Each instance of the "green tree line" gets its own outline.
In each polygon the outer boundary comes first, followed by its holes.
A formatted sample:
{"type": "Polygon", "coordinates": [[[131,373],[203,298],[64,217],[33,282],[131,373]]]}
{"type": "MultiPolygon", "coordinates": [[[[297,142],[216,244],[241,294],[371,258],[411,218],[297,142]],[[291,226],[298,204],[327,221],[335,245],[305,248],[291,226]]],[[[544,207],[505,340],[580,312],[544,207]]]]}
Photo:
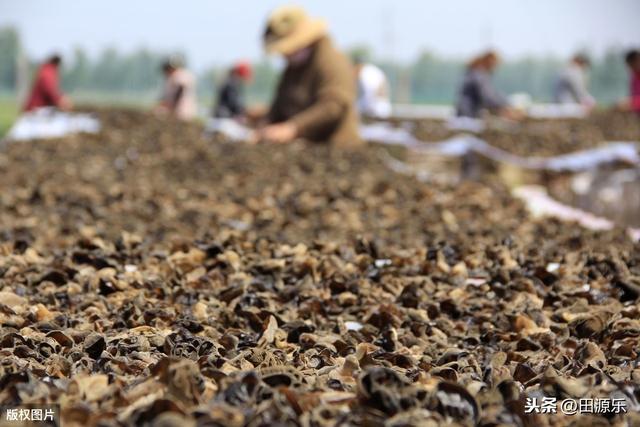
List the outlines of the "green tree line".
{"type": "MultiPolygon", "coordinates": [[[[78,47],[63,60],[62,81],[63,88],[70,93],[107,93],[113,96],[147,94],[158,92],[162,81],[160,65],[169,52],[158,52],[143,48],[125,53],[113,48],[106,49],[95,57],[89,56],[84,49],[78,47]]],[[[401,102],[450,104],[454,101],[458,85],[465,70],[465,61],[455,58],[447,58],[425,51],[409,64],[401,64],[388,61],[375,61],[367,47],[355,47],[351,52],[368,57],[385,71],[389,79],[394,101],[401,102]]],[[[495,77],[497,86],[506,93],[524,92],[530,94],[535,101],[549,101],[551,97],[551,88],[558,73],[565,65],[567,58],[545,57],[524,57],[520,59],[505,61],[498,70],[495,77]]],[[[627,89],[628,78],[623,59],[623,49],[611,48],[602,55],[592,57],[592,66],[590,74],[590,89],[600,103],[610,103],[624,95],[627,89]]],[[[22,49],[19,34],[13,27],[0,28],[0,91],[11,92],[16,90],[18,64],[22,49]]],[[[254,65],[254,78],[247,91],[247,96],[251,101],[268,102],[277,80],[277,71],[269,61],[262,61],[254,65]]],[[[216,86],[225,78],[226,67],[216,66],[198,74],[198,87],[201,98],[210,103],[216,86]]],[[[38,66],[32,59],[27,59],[29,81],[38,66]]]]}

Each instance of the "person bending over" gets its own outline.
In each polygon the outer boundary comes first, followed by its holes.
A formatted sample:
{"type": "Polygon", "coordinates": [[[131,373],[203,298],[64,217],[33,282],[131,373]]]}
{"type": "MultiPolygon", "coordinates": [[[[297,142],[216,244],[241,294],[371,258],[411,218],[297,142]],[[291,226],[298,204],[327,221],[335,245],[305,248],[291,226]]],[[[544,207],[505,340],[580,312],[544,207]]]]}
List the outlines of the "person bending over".
{"type": "Polygon", "coordinates": [[[59,83],[59,69],[62,61],[60,56],[56,54],[50,57],[46,62],[41,65],[37,72],[31,91],[23,108],[24,111],[31,111],[43,107],[55,107],[64,110],[71,110],[72,104],[68,97],[62,93],[59,83]]]}
{"type": "Polygon", "coordinates": [[[499,63],[499,58],[496,52],[490,51],[475,58],[468,64],[466,72],[458,93],[458,100],[456,106],[456,111],[458,116],[474,118],[479,118],[482,112],[485,111],[510,119],[518,119],[522,117],[514,110],[508,106],[507,100],[495,87],[492,80],[492,76],[499,63]]]}
{"type": "Polygon", "coordinates": [[[179,119],[188,121],[196,117],[197,111],[197,107],[195,89],[195,79],[191,73],[187,70],[175,59],[169,59],[162,64],[161,68],[165,77],[165,81],[161,98],[156,108],[156,112],[162,114],[168,114],[174,116],[179,119]]]}
{"type": "Polygon", "coordinates": [[[356,109],[356,84],[353,78],[353,70],[351,62],[345,55],[338,51],[328,36],[325,22],[308,16],[302,8],[294,6],[284,6],[274,11],[269,18],[264,35],[264,45],[267,52],[283,55],[288,63],[280,79],[273,102],[267,115],[267,125],[258,131],[258,139],[274,143],[287,143],[299,138],[314,142],[321,142],[344,148],[351,148],[363,145],[358,133],[358,119],[356,109]]]}

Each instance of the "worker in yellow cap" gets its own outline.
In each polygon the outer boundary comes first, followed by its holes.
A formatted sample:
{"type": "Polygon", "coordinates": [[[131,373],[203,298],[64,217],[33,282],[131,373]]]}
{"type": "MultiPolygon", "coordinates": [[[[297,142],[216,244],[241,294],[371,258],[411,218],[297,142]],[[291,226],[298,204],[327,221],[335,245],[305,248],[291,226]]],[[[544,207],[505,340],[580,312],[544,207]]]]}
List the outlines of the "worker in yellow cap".
{"type": "Polygon", "coordinates": [[[302,8],[294,6],[285,6],[274,11],[269,18],[264,35],[264,45],[267,52],[283,55],[288,63],[280,80],[275,97],[267,117],[268,124],[259,131],[260,138],[265,141],[275,143],[287,143],[297,139],[304,139],[314,142],[326,142],[338,147],[353,148],[363,144],[358,134],[358,119],[356,105],[357,88],[353,78],[353,67],[348,58],[336,49],[327,34],[327,27],[325,21],[309,17],[302,8]]]}

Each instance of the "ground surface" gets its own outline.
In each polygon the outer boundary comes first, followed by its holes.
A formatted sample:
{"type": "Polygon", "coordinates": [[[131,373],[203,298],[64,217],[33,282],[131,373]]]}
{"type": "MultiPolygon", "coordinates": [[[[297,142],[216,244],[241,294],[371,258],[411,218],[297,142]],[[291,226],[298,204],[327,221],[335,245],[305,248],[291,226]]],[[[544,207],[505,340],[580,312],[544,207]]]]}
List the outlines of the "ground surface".
{"type": "Polygon", "coordinates": [[[102,112],[104,131],[98,135],[10,145],[0,156],[0,404],[58,402],[67,425],[305,425],[549,425],[629,425],[640,422],[637,414],[563,415],[525,415],[526,397],[625,399],[629,411],[637,410],[640,393],[639,341],[640,333],[640,244],[631,242],[622,230],[596,233],[553,220],[532,220],[506,189],[496,183],[426,184],[388,171],[377,149],[348,154],[297,144],[287,147],[251,147],[203,138],[201,128],[152,119],[139,113],[102,112]]]}
{"type": "Polygon", "coordinates": [[[14,101],[10,99],[4,97],[0,97],[0,138],[6,134],[17,117],[18,113],[18,108],[14,101]]]}
{"type": "MultiPolygon", "coordinates": [[[[489,120],[487,129],[477,136],[494,146],[522,156],[540,156],[545,157],[559,155],[592,148],[608,142],[618,141],[638,141],[640,137],[640,121],[636,115],[599,111],[594,113],[588,120],[576,119],[548,120],[540,120],[528,119],[521,123],[513,123],[495,119],[489,120]]],[[[445,122],[437,120],[420,120],[415,123],[415,134],[420,138],[426,141],[441,141],[461,132],[447,129],[445,122]]]]}

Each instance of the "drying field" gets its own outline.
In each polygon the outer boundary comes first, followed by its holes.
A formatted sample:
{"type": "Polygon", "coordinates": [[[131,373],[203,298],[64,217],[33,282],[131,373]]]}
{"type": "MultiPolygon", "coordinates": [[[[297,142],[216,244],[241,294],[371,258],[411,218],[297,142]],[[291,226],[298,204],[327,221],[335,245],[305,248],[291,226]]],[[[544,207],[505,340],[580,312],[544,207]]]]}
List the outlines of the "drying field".
{"type": "MultiPolygon", "coordinates": [[[[588,120],[578,119],[563,119],[551,120],[529,119],[518,125],[498,120],[489,121],[486,129],[477,136],[494,146],[521,156],[538,156],[547,157],[565,154],[596,147],[606,142],[623,141],[638,141],[640,137],[640,122],[637,115],[602,111],[594,113],[588,120]]],[[[416,136],[427,141],[440,141],[455,135],[460,132],[448,129],[442,120],[408,120],[413,122],[416,136]]]]}
{"type": "Polygon", "coordinates": [[[59,403],[65,426],[103,425],[216,426],[359,426],[503,425],[554,426],[639,425],[640,391],[640,244],[631,242],[622,229],[595,233],[554,219],[531,220],[522,204],[498,183],[427,184],[388,171],[376,147],[357,153],[335,153],[323,147],[298,144],[284,147],[247,146],[206,139],[199,127],[158,120],[136,112],[99,112],[105,129],[98,135],[9,145],[0,157],[0,405],[59,403]],[[559,408],[564,399],[597,399],[624,400],[628,414],[600,408],[599,414],[564,415],[559,408]],[[558,398],[556,414],[526,414],[527,398],[558,398]]]}

